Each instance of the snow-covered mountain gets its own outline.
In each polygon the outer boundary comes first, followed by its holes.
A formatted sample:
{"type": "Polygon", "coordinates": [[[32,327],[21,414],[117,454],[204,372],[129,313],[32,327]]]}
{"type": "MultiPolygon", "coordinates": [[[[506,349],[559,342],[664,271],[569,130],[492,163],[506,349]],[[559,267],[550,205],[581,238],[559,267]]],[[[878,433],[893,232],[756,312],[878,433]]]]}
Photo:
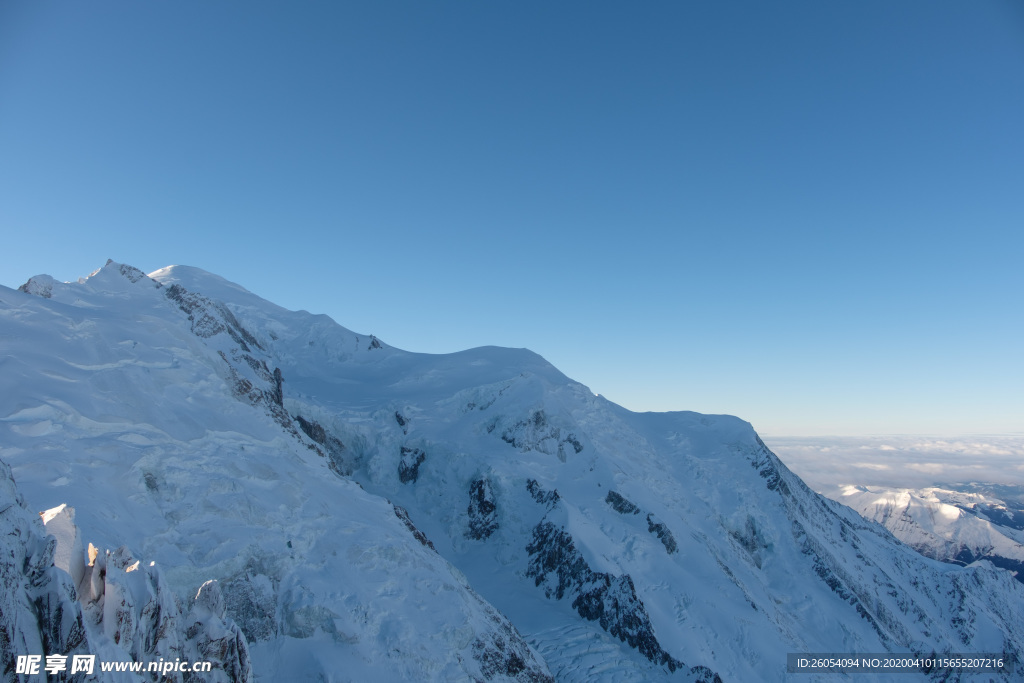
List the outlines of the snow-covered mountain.
{"type": "Polygon", "coordinates": [[[216,580],[225,614],[245,634],[255,680],[786,680],[786,653],[1024,652],[1024,586],[986,561],[960,567],[923,558],[876,524],[811,491],[768,450],[747,423],[732,417],[690,413],[634,414],[593,394],[530,351],[487,347],[446,355],[410,354],[317,315],[284,310],[215,275],[179,265],[146,274],[112,262],[76,284],[35,277],[17,291],[0,287],[0,454],[34,510],[70,504],[82,540],[153,561],[170,590],[185,600],[209,580],[216,580]]]}
{"type": "Polygon", "coordinates": [[[864,517],[879,522],[905,543],[926,556],[957,564],[967,564],[983,559],[1014,573],[1018,581],[1024,582],[1024,506],[1016,499],[1005,500],[996,497],[999,490],[1012,488],[973,483],[964,485],[950,485],[916,489],[896,489],[879,487],[847,486],[826,493],[861,513],[864,517]]]}

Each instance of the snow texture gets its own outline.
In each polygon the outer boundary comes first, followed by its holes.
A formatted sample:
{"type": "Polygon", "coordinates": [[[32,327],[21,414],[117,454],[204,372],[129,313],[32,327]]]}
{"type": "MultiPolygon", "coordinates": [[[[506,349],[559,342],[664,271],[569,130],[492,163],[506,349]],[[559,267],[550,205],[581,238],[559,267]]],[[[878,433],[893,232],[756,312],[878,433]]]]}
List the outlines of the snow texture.
{"type": "MultiPolygon", "coordinates": [[[[36,277],[20,291],[0,287],[0,456],[10,463],[25,496],[37,510],[70,504],[81,535],[114,552],[103,557],[120,600],[103,622],[128,624],[120,639],[145,650],[142,605],[182,603],[187,636],[191,615],[224,615],[248,643],[254,680],[607,681],[784,681],[787,652],[1024,653],[1024,585],[986,560],[959,566],[922,557],[878,524],[808,489],[739,418],[691,413],[634,414],[591,393],[530,351],[487,347],[444,355],[411,354],[303,311],[287,311],[215,275],[177,265],[146,275],[112,262],[77,284],[36,277]],[[160,572],[126,572],[134,558],[148,558],[160,572]]],[[[194,646],[236,663],[242,659],[228,630],[190,637],[194,646]]],[[[935,672],[874,680],[988,680],[992,677],[935,672]]],[[[20,641],[5,647],[5,657],[37,644],[20,641]]]]}

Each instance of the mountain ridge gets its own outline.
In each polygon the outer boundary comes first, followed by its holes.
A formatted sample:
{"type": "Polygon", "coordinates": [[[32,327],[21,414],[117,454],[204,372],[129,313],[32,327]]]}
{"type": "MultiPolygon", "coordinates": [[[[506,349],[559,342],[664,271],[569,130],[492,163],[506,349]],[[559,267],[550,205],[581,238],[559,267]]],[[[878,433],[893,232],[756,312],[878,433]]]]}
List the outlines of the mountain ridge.
{"type": "MultiPolygon", "coordinates": [[[[442,355],[408,353],[310,314],[286,311],[246,291],[238,301],[217,299],[237,291],[213,280],[204,293],[202,270],[162,269],[154,280],[110,261],[93,280],[67,285],[33,277],[23,293],[0,289],[0,316],[34,344],[10,338],[8,398],[0,401],[6,456],[31,498],[51,501],[64,492],[89,527],[104,527],[110,540],[126,537],[161,563],[174,586],[205,573],[220,581],[228,605],[247,614],[236,619],[253,642],[255,677],[279,675],[299,655],[310,659],[309,680],[336,665],[352,669],[384,643],[424,643],[405,626],[424,618],[392,606],[383,614],[362,571],[385,571],[405,600],[434,604],[415,583],[394,573],[406,558],[434,552],[433,577],[452,572],[484,600],[474,629],[489,634],[487,604],[504,614],[532,647],[511,657],[492,637],[475,657],[472,637],[456,665],[442,653],[385,655],[385,678],[401,680],[415,669],[437,680],[462,680],[470,659],[491,676],[549,675],[544,657],[559,680],[785,680],[785,652],[939,652],[1024,650],[1024,590],[1009,574],[981,564],[961,569],[923,559],[880,527],[807,489],[740,418],[689,413],[631,413],[572,381],[533,352],[486,347],[442,355]],[[70,484],[97,472],[126,484],[131,495],[96,506],[70,484]],[[388,517],[390,560],[341,566],[326,560],[334,552],[350,558],[380,555],[367,530],[388,517]],[[356,626],[353,616],[368,608],[402,636],[393,641],[356,626]],[[353,583],[351,596],[332,588],[338,571],[353,583]],[[361,542],[338,537],[337,526],[349,529],[361,542]],[[275,529],[274,540],[261,540],[261,528],[275,529]]],[[[438,607],[435,632],[444,632],[478,608],[459,614],[438,607]]]]}

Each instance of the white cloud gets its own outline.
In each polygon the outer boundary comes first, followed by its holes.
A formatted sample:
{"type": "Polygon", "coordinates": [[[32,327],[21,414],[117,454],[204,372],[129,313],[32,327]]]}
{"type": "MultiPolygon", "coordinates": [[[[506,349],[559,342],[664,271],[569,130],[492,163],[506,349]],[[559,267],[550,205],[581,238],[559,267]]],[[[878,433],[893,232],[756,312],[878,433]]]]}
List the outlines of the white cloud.
{"type": "Polygon", "coordinates": [[[920,488],[945,483],[960,483],[970,481],[1024,486],[1024,434],[951,437],[934,437],[918,435],[867,437],[763,437],[766,443],[790,468],[818,490],[846,485],[920,488]]]}

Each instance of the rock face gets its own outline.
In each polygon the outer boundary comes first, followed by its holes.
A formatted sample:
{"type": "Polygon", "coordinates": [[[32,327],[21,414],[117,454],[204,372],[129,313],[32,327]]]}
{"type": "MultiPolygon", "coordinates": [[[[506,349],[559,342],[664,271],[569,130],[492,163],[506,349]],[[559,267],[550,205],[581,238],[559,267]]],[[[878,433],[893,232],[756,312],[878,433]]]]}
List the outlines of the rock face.
{"type": "MultiPolygon", "coordinates": [[[[0,580],[5,589],[0,594],[0,670],[4,681],[28,680],[27,676],[16,675],[16,656],[21,655],[61,654],[70,657],[90,654],[90,644],[70,576],[53,565],[57,542],[46,535],[38,515],[29,512],[17,489],[8,465],[0,460],[0,580]]],[[[72,680],[86,680],[80,675],[72,680]]]]}
{"type": "Polygon", "coordinates": [[[602,628],[637,650],[654,663],[666,666],[669,671],[674,671],[683,664],[671,656],[659,644],[644,605],[637,597],[633,581],[629,575],[617,576],[592,570],[574,544],[570,535],[550,522],[543,522],[534,529],[533,540],[526,548],[531,558],[526,575],[534,578],[537,586],[542,586],[548,596],[561,600],[568,596],[572,601],[573,608],[584,618],[599,622],[602,628]]]}
{"type": "Polygon", "coordinates": [[[40,275],[29,279],[28,281],[19,287],[19,291],[44,298],[51,298],[52,294],[52,290],[55,283],[54,279],[50,276],[46,275],[40,275]]]}
{"type": "Polygon", "coordinates": [[[238,680],[252,680],[252,672],[247,642],[238,626],[226,616],[225,606],[217,581],[211,580],[201,586],[184,621],[187,649],[195,652],[195,660],[221,662],[221,671],[196,673],[191,671],[185,677],[185,681],[238,680]]]}
{"type": "MultiPolygon", "coordinates": [[[[124,548],[101,554],[90,544],[87,564],[73,509],[64,505],[41,514],[46,526],[23,506],[7,464],[0,461],[0,506],[5,511],[0,522],[4,540],[0,569],[6,590],[0,614],[0,662],[5,680],[31,680],[16,673],[16,658],[20,655],[62,655],[67,657],[61,680],[80,681],[125,680],[103,671],[95,662],[92,674],[70,672],[74,655],[97,655],[101,661],[166,662],[211,662],[211,671],[197,675],[170,671],[164,678],[149,672],[132,675],[131,680],[212,681],[216,683],[248,683],[253,680],[246,640],[221,607],[219,611],[207,609],[208,598],[198,598],[183,617],[180,601],[169,590],[155,566],[143,566],[124,548]]],[[[219,596],[215,582],[208,582],[202,589],[219,596]]]]}
{"type": "MultiPolygon", "coordinates": [[[[538,451],[556,456],[564,463],[569,452],[577,454],[583,451],[583,446],[573,432],[563,434],[563,429],[549,423],[548,417],[543,410],[535,410],[527,417],[505,427],[500,434],[502,441],[522,451],[538,451]]],[[[493,431],[498,425],[497,420],[488,428],[493,431]]]]}
{"type": "Polygon", "coordinates": [[[402,446],[400,450],[401,458],[398,469],[399,480],[403,483],[410,483],[414,482],[418,479],[420,467],[426,459],[426,455],[421,449],[402,446]]]}
{"type": "Polygon", "coordinates": [[[624,498],[624,497],[614,491],[609,491],[605,500],[615,511],[621,514],[631,514],[635,515],[640,513],[640,508],[624,498]]]}
{"type": "Polygon", "coordinates": [[[488,538],[497,530],[499,525],[496,513],[497,507],[491,484],[485,479],[475,479],[470,486],[470,501],[467,511],[469,522],[469,527],[466,537],[477,540],[482,540],[488,538]]]}
{"type": "Polygon", "coordinates": [[[670,529],[664,523],[657,521],[652,514],[647,514],[646,519],[648,526],[648,531],[657,537],[665,547],[666,551],[670,554],[677,552],[678,547],[670,529]]]}
{"type": "Polygon", "coordinates": [[[215,349],[224,363],[223,371],[234,394],[253,405],[262,407],[285,427],[291,428],[291,420],[283,408],[283,378],[280,368],[269,369],[264,348],[251,332],[244,327],[227,307],[204,296],[190,291],[177,283],[164,289],[165,296],[177,306],[187,316],[192,333],[204,340],[215,349]]]}
{"type": "MultiPolygon", "coordinates": [[[[300,415],[296,415],[295,420],[304,434],[317,444],[314,448],[318,453],[328,459],[329,467],[337,474],[341,476],[349,476],[352,472],[352,466],[348,459],[347,449],[343,443],[315,420],[306,420],[300,415]]],[[[277,380],[277,390],[280,391],[280,370],[275,368],[277,380]]]]}
{"type": "Polygon", "coordinates": [[[173,672],[164,675],[175,681],[212,681],[218,683],[245,683],[253,679],[247,642],[237,625],[225,614],[216,581],[206,582],[190,605],[184,605],[168,587],[159,570],[153,565],[144,565],[124,547],[101,554],[90,544],[91,563],[86,567],[79,589],[86,624],[118,647],[121,659],[142,662],[165,661],[212,662],[211,672],[173,672]],[[210,594],[215,594],[220,610],[210,608],[210,594]]]}
{"type": "MultiPolygon", "coordinates": [[[[0,287],[0,341],[0,443],[26,496],[37,510],[67,502],[76,512],[53,514],[55,547],[32,538],[32,521],[20,518],[10,532],[25,541],[3,570],[14,590],[3,615],[8,654],[48,637],[68,647],[145,656],[217,657],[223,677],[316,681],[343,674],[352,680],[513,681],[643,681],[787,680],[786,652],[1024,653],[1024,585],[985,560],[960,567],[924,559],[879,526],[811,491],[765,447],[748,423],[725,415],[631,413],[599,397],[526,350],[484,348],[446,355],[410,354],[307,313],[287,311],[209,273],[175,266],[143,277],[135,269],[110,264],[75,285],[36,278],[20,292],[0,287]],[[77,524],[104,550],[82,561],[77,524]]],[[[955,671],[910,675],[910,680],[959,680],[955,671]]],[[[985,674],[1008,683],[1014,673],[985,674]]]]}

